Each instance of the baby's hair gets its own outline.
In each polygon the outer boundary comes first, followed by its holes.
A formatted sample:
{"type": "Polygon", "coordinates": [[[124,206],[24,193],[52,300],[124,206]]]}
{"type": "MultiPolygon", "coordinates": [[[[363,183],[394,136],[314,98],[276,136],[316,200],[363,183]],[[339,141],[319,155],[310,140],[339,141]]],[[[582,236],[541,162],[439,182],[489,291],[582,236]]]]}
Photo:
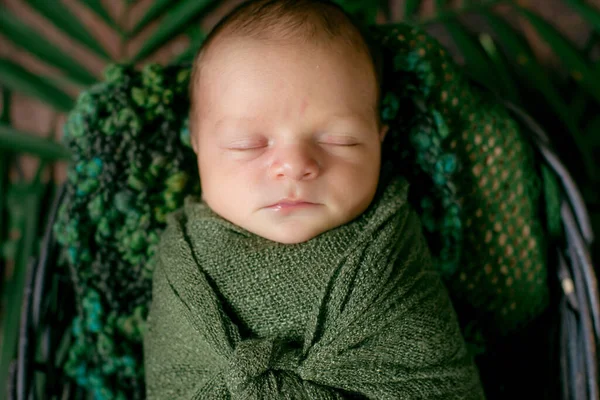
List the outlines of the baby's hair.
{"type": "Polygon", "coordinates": [[[371,63],[376,80],[377,96],[375,111],[379,121],[379,113],[382,73],[382,64],[379,49],[371,40],[365,28],[333,1],[326,0],[250,0],[239,5],[223,18],[212,30],[200,48],[193,63],[189,89],[190,101],[190,133],[194,135],[194,122],[197,116],[197,95],[195,90],[199,79],[203,56],[207,53],[215,39],[244,37],[274,42],[302,41],[317,45],[329,41],[340,41],[354,50],[365,55],[371,63]]]}

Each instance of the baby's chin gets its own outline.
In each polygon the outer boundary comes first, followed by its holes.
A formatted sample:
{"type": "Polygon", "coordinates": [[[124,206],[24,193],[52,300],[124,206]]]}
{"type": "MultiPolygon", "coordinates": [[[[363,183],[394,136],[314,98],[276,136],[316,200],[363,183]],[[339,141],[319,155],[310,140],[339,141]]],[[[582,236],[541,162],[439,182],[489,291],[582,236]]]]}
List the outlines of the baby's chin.
{"type": "Polygon", "coordinates": [[[315,238],[324,233],[350,222],[363,212],[363,209],[356,209],[353,213],[346,210],[323,205],[317,210],[313,210],[301,211],[296,214],[284,216],[272,213],[269,211],[263,210],[242,221],[237,221],[240,226],[252,233],[272,241],[284,244],[298,244],[303,243],[315,238]]]}
{"type": "Polygon", "coordinates": [[[272,241],[284,244],[298,244],[306,242],[342,224],[341,223],[335,224],[330,223],[328,224],[323,221],[319,224],[313,225],[307,222],[295,221],[295,223],[270,224],[257,226],[243,227],[247,230],[257,235],[272,241]]]}

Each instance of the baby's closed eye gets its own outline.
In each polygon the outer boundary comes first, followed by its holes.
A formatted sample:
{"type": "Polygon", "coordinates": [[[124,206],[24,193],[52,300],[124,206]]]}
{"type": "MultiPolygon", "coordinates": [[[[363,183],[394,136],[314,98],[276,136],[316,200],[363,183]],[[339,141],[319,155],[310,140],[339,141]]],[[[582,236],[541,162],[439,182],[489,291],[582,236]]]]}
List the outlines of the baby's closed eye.
{"type": "Polygon", "coordinates": [[[269,144],[268,140],[259,138],[242,138],[229,141],[223,146],[225,149],[230,150],[236,151],[257,150],[267,147],[269,144]]]}
{"type": "MultiPolygon", "coordinates": [[[[270,146],[273,142],[266,139],[245,138],[229,141],[222,147],[225,149],[235,151],[247,151],[264,149],[270,146]]],[[[362,143],[356,137],[341,135],[320,135],[315,141],[318,145],[349,147],[359,146],[362,143]]]]}
{"type": "Polygon", "coordinates": [[[349,136],[330,135],[320,138],[319,143],[327,145],[343,146],[348,147],[357,146],[361,143],[356,138],[349,136]]]}

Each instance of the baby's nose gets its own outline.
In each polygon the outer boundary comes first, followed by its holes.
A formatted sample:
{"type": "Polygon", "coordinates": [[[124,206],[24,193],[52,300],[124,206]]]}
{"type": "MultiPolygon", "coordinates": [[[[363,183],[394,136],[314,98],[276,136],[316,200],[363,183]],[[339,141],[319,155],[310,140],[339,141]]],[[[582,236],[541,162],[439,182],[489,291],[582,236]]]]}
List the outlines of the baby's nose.
{"type": "Polygon", "coordinates": [[[298,144],[287,146],[276,153],[276,157],[271,165],[271,178],[278,179],[286,178],[294,180],[308,180],[316,178],[319,174],[320,170],[320,166],[318,161],[315,156],[314,152],[307,146],[298,144]]]}

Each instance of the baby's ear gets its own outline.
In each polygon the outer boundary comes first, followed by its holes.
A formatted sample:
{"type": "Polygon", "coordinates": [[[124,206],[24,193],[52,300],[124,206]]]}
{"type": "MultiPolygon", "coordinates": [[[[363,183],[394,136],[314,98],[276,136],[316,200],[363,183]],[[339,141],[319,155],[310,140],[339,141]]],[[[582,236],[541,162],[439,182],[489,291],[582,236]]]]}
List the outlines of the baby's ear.
{"type": "Polygon", "coordinates": [[[381,142],[383,142],[387,133],[389,129],[389,126],[387,125],[382,125],[382,126],[379,133],[380,141],[381,142]]]}

